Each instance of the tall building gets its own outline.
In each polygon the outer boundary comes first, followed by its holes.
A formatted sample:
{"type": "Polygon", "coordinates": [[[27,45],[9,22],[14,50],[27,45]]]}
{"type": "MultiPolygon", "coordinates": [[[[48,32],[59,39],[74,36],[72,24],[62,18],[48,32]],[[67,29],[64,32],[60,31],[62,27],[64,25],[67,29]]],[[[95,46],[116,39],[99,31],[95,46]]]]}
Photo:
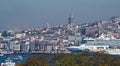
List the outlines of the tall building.
{"type": "Polygon", "coordinates": [[[70,13],[70,15],[68,19],[69,24],[72,25],[74,24],[74,18],[70,13]]]}

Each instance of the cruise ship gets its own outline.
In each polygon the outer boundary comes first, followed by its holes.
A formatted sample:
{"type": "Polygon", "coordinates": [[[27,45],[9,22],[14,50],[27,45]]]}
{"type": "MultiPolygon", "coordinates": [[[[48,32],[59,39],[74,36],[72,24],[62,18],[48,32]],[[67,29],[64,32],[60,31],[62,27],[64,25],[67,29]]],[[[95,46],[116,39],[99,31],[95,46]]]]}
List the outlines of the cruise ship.
{"type": "Polygon", "coordinates": [[[72,52],[78,53],[84,51],[82,50],[88,49],[93,52],[104,51],[109,54],[114,55],[120,55],[120,39],[117,39],[112,36],[110,38],[109,36],[105,37],[103,33],[99,38],[94,38],[96,39],[92,38],[85,38],[82,40],[82,44],[81,44],[78,46],[73,46],[67,47],[68,50],[72,52]]]}
{"type": "Polygon", "coordinates": [[[112,36],[101,34],[102,35],[97,38],[88,38],[88,37],[83,39],[82,42],[83,43],[101,43],[101,42],[105,44],[107,44],[111,46],[116,46],[114,45],[120,46],[120,39],[117,39],[113,36],[112,36]]]}
{"type": "Polygon", "coordinates": [[[67,47],[68,50],[74,53],[80,53],[87,49],[90,51],[88,52],[96,52],[103,51],[108,54],[115,55],[120,55],[120,49],[115,48],[111,48],[109,45],[101,44],[103,43],[100,43],[96,44],[82,44],[79,46],[73,46],[67,47]]]}
{"type": "Polygon", "coordinates": [[[73,46],[67,47],[68,50],[72,52],[81,52],[86,49],[89,49],[87,50],[95,52],[105,50],[109,48],[109,46],[107,45],[102,44],[98,43],[100,44],[82,44],[79,46],[73,46]]]}

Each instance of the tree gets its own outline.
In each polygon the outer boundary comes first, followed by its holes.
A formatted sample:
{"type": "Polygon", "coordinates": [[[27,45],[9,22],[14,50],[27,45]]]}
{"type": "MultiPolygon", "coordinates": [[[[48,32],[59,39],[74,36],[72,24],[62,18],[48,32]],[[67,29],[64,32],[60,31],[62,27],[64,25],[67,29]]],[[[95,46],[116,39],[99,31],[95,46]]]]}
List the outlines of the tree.
{"type": "Polygon", "coordinates": [[[24,66],[48,66],[48,60],[43,57],[35,56],[30,56],[24,64],[24,66]]]}

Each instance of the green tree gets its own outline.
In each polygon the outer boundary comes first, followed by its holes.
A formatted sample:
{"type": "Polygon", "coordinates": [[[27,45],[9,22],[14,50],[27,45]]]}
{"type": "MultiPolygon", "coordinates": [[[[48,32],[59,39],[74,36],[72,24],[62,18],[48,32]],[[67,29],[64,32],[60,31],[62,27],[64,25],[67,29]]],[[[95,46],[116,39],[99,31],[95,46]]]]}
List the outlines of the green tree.
{"type": "Polygon", "coordinates": [[[43,57],[35,56],[30,56],[24,64],[24,66],[48,66],[48,60],[43,57]]]}

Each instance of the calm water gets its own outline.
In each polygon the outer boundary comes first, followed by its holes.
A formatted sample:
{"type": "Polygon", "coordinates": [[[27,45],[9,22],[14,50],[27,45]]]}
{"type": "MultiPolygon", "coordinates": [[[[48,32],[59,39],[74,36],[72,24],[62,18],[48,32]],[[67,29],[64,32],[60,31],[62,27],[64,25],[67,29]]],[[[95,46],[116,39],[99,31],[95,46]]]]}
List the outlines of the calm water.
{"type": "MultiPolygon", "coordinates": [[[[5,62],[6,58],[7,59],[13,60],[13,62],[20,63],[21,62],[25,62],[29,56],[34,56],[32,55],[37,56],[41,54],[42,56],[42,53],[32,53],[34,54],[29,53],[25,53],[23,54],[7,54],[3,56],[0,56],[0,63],[5,62]]],[[[54,55],[52,54],[43,54],[47,56],[44,56],[49,59],[53,58],[54,55]]],[[[119,56],[117,55],[112,55],[115,57],[120,57],[120,54],[119,56]]],[[[77,52],[76,54],[78,54],[77,52]]]]}
{"type": "Polygon", "coordinates": [[[33,54],[27,53],[23,53],[25,54],[7,54],[3,56],[0,56],[0,63],[5,62],[6,59],[14,60],[12,61],[18,63],[21,62],[25,62],[28,57],[32,55],[39,55],[39,53],[33,54]]]}

